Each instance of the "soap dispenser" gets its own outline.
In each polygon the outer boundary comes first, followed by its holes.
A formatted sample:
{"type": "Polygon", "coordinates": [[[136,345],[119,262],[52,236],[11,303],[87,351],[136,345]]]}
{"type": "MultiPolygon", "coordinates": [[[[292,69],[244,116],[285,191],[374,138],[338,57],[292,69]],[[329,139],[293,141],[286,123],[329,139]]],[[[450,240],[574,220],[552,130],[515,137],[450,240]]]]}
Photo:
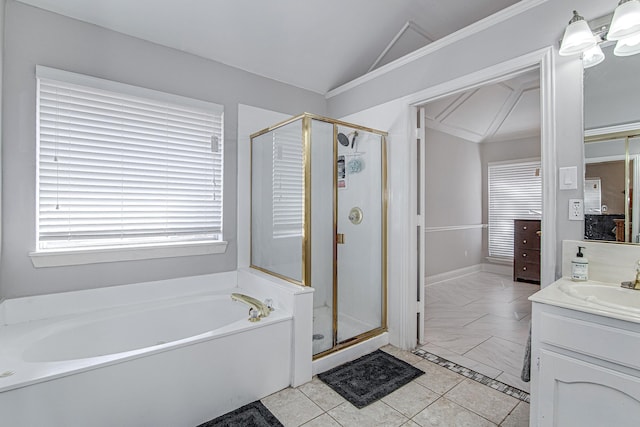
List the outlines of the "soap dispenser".
{"type": "Polygon", "coordinates": [[[571,279],[574,281],[584,281],[588,280],[588,260],[584,256],[582,252],[583,247],[579,246],[578,251],[575,258],[572,259],[571,264],[571,279]]]}

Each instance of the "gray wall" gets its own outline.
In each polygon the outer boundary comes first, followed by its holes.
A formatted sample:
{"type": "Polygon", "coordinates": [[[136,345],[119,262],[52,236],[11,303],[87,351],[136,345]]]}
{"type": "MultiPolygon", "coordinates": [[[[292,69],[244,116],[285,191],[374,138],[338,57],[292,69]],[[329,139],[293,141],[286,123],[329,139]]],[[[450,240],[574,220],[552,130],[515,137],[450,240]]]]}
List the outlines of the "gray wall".
{"type": "Polygon", "coordinates": [[[430,276],[475,265],[482,262],[482,229],[477,227],[482,224],[482,200],[483,190],[481,178],[482,170],[480,151],[480,145],[433,129],[425,129],[425,152],[425,217],[427,232],[425,239],[425,275],[430,276]],[[432,227],[445,227],[436,231],[432,227]]]}
{"type": "Polygon", "coordinates": [[[6,8],[3,95],[4,125],[3,129],[2,248],[0,279],[0,299],[147,281],[233,270],[236,266],[237,111],[239,103],[295,114],[305,111],[326,114],[326,101],[322,96],[192,55],[157,45],[9,0],[6,8]],[[35,64],[52,67],[222,104],[225,108],[225,143],[224,236],[229,245],[225,254],[35,269],[27,253],[35,249],[35,190],[36,134],[35,115],[36,91],[35,64]]]}
{"type": "Polygon", "coordinates": [[[598,65],[585,70],[584,83],[585,88],[584,101],[585,129],[590,129],[623,124],[640,122],[640,103],[637,96],[640,92],[640,80],[638,76],[640,68],[640,54],[626,57],[618,57],[613,54],[614,44],[602,50],[606,56],[605,61],[598,65]]]}

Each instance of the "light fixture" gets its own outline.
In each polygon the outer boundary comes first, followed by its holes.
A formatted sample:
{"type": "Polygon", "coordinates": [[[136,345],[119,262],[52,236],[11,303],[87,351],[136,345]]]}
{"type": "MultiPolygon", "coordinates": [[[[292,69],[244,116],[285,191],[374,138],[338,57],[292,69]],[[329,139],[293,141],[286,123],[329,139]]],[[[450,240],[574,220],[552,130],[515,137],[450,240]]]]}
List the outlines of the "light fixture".
{"type": "Polygon", "coordinates": [[[582,16],[580,16],[574,9],[572,18],[569,22],[564,34],[559,52],[560,55],[564,56],[568,56],[581,53],[595,46],[598,43],[589,26],[582,16]]]}
{"type": "Polygon", "coordinates": [[[598,44],[597,44],[591,48],[584,52],[582,59],[584,69],[589,68],[599,64],[606,58],[602,50],[598,44]]]}
{"type": "Polygon", "coordinates": [[[607,37],[608,40],[619,40],[634,35],[640,35],[640,2],[637,0],[620,0],[619,4],[615,10],[611,23],[607,37]]]}
{"type": "Polygon", "coordinates": [[[640,54],[640,0],[620,0],[614,12],[593,20],[588,23],[574,9],[573,16],[565,30],[560,46],[559,55],[566,56],[582,54],[584,69],[598,64],[604,60],[604,54],[601,48],[617,41],[614,51],[615,56],[627,56],[640,54]]]}
{"type": "Polygon", "coordinates": [[[640,53],[640,34],[628,37],[618,40],[614,49],[614,54],[617,56],[629,56],[640,53]]]}

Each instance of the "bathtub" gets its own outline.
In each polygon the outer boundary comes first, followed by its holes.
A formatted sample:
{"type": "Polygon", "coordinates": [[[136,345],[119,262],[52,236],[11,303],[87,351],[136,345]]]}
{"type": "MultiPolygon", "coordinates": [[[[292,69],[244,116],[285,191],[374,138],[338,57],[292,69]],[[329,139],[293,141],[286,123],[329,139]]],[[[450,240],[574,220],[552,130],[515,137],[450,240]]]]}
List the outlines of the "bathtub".
{"type": "MultiPolygon", "coordinates": [[[[310,379],[310,366],[302,379],[294,380],[296,358],[302,356],[293,343],[296,330],[293,320],[297,296],[311,298],[306,289],[284,285],[279,288],[268,287],[257,278],[247,281],[248,289],[208,275],[198,286],[186,286],[186,296],[167,291],[158,298],[138,297],[151,287],[147,286],[130,298],[125,297],[131,289],[122,289],[126,303],[113,304],[114,298],[110,295],[107,306],[100,307],[100,295],[90,297],[74,295],[65,300],[63,295],[49,296],[48,301],[18,301],[4,309],[5,323],[0,329],[0,424],[14,427],[27,426],[194,426],[295,383],[310,379]],[[265,294],[274,299],[276,309],[267,317],[256,323],[248,321],[248,306],[230,299],[230,292],[241,292],[263,299],[265,294]],[[81,307],[42,315],[37,305],[50,309],[57,297],[68,307],[81,307]],[[211,280],[221,282],[211,287],[211,280]]],[[[81,291],[102,294],[117,290],[81,291]]],[[[185,287],[172,284],[175,288],[185,292],[185,287]]]]}

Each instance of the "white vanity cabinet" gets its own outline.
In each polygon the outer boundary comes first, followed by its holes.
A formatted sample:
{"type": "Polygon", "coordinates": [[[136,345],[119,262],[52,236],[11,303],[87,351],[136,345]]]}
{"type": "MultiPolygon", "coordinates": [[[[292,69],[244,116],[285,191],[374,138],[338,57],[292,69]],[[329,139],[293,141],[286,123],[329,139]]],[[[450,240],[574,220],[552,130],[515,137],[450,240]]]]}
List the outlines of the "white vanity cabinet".
{"type": "Polygon", "coordinates": [[[640,426],[640,317],[635,321],[624,320],[594,313],[595,309],[588,312],[537,302],[533,296],[533,311],[531,386],[531,426],[615,426],[640,426]]]}

